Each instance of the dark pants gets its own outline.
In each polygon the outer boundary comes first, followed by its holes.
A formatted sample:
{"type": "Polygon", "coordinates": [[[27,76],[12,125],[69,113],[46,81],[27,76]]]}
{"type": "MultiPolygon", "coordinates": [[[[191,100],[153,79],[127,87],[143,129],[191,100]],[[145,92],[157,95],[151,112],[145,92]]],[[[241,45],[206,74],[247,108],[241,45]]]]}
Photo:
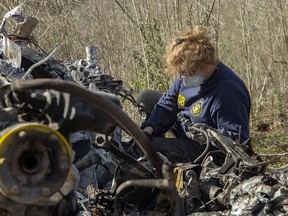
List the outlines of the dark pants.
{"type": "Polygon", "coordinates": [[[209,151],[213,157],[213,161],[216,165],[221,166],[225,160],[225,154],[221,152],[211,145],[207,151],[202,157],[202,152],[203,154],[207,145],[201,145],[194,141],[190,139],[186,138],[174,138],[156,137],[152,137],[151,139],[154,150],[164,155],[170,162],[175,163],[186,163],[198,161],[195,163],[201,163],[204,158],[209,151]]]}

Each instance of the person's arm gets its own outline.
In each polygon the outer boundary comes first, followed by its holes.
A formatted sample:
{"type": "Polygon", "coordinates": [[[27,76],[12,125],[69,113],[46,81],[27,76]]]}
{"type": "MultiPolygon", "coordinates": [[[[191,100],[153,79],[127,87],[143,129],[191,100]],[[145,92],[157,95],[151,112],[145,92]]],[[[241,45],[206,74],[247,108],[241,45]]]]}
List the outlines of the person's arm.
{"type": "Polygon", "coordinates": [[[151,114],[148,119],[144,121],[141,127],[143,131],[145,131],[151,135],[156,136],[162,135],[163,134],[170,129],[170,128],[176,119],[176,117],[178,110],[177,100],[178,98],[178,94],[180,86],[180,82],[179,78],[176,78],[174,82],[172,84],[167,92],[161,97],[159,101],[155,106],[151,114]]]}
{"type": "Polygon", "coordinates": [[[249,126],[250,104],[250,99],[249,94],[246,89],[239,85],[235,83],[227,83],[224,88],[219,90],[217,98],[215,99],[213,107],[211,109],[211,115],[214,120],[214,124],[216,125],[219,132],[235,141],[239,139],[240,143],[241,143],[249,139],[249,126]]]}

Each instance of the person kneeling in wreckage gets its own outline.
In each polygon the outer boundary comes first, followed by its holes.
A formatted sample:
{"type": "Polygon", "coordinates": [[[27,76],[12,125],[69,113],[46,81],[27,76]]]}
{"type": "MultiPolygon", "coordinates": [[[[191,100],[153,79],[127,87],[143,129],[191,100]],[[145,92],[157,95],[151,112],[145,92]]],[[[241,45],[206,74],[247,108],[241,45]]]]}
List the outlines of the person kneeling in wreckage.
{"type": "MultiPolygon", "coordinates": [[[[214,48],[210,41],[207,28],[196,26],[189,32],[179,37],[169,45],[166,59],[168,72],[175,76],[175,79],[167,92],[163,95],[159,92],[147,89],[140,92],[137,98],[138,102],[142,104],[147,115],[140,128],[149,136],[156,151],[164,155],[170,162],[179,163],[193,162],[205,149],[207,141],[206,136],[198,130],[187,132],[187,123],[202,130],[212,129],[216,130],[221,134],[241,144],[245,142],[244,149],[250,155],[254,154],[249,141],[249,117],[251,104],[249,93],[243,81],[228,67],[217,59],[214,48]],[[173,132],[175,138],[165,138],[164,134],[169,130],[173,132]]],[[[218,165],[223,163],[226,155],[218,152],[216,146],[210,145],[210,153],[215,150],[213,160],[218,165]]]]}

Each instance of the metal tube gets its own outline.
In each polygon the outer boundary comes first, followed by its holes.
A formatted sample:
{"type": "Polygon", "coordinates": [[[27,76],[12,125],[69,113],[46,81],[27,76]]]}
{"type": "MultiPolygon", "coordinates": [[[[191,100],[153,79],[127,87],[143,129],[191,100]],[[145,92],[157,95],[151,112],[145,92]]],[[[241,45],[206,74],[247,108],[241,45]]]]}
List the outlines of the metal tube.
{"type": "Polygon", "coordinates": [[[69,93],[77,97],[82,98],[93,103],[97,107],[108,113],[110,115],[120,124],[125,131],[129,133],[136,142],[147,157],[151,163],[155,168],[158,175],[162,177],[162,172],[161,172],[163,161],[159,156],[152,146],[151,142],[145,135],[141,130],[140,127],[135,124],[133,120],[117,106],[111,101],[96,92],[90,91],[74,83],[61,80],[47,79],[37,79],[35,80],[15,80],[11,85],[11,89],[17,91],[23,91],[29,89],[51,89],[63,92],[69,93]]]}
{"type": "Polygon", "coordinates": [[[86,54],[87,58],[88,66],[95,65],[97,65],[97,50],[95,46],[89,46],[87,47],[86,48],[86,54]]]}

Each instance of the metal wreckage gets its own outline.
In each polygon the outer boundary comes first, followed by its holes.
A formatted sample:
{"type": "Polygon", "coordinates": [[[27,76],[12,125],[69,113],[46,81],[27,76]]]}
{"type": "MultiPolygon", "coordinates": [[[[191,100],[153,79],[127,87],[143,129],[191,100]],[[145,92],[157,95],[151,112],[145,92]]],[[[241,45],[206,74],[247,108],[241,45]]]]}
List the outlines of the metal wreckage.
{"type": "MultiPolygon", "coordinates": [[[[270,168],[268,163],[247,155],[240,145],[212,130],[204,130],[197,128],[207,139],[206,149],[193,163],[173,164],[153,149],[149,140],[121,108],[121,100],[127,100],[141,112],[141,107],[136,101],[131,92],[124,89],[121,80],[115,80],[100,69],[97,63],[95,46],[86,47],[86,58],[71,63],[53,60],[54,49],[49,55],[39,49],[31,34],[38,22],[35,17],[23,15],[25,6],[21,5],[6,13],[1,24],[0,67],[1,98],[0,127],[0,215],[20,216],[25,215],[75,215],[79,216],[98,215],[274,215],[288,215],[287,168],[270,168]],[[214,145],[221,151],[226,153],[225,163],[218,167],[213,161],[213,153],[207,151],[210,145],[214,145]],[[9,34],[5,28],[9,19],[18,24],[13,33],[9,34]],[[140,148],[144,154],[141,158],[132,153],[133,148],[140,148]],[[123,131],[132,138],[128,142],[123,139],[123,131]]],[[[193,125],[186,121],[187,131],[194,131],[193,125]]]]}

